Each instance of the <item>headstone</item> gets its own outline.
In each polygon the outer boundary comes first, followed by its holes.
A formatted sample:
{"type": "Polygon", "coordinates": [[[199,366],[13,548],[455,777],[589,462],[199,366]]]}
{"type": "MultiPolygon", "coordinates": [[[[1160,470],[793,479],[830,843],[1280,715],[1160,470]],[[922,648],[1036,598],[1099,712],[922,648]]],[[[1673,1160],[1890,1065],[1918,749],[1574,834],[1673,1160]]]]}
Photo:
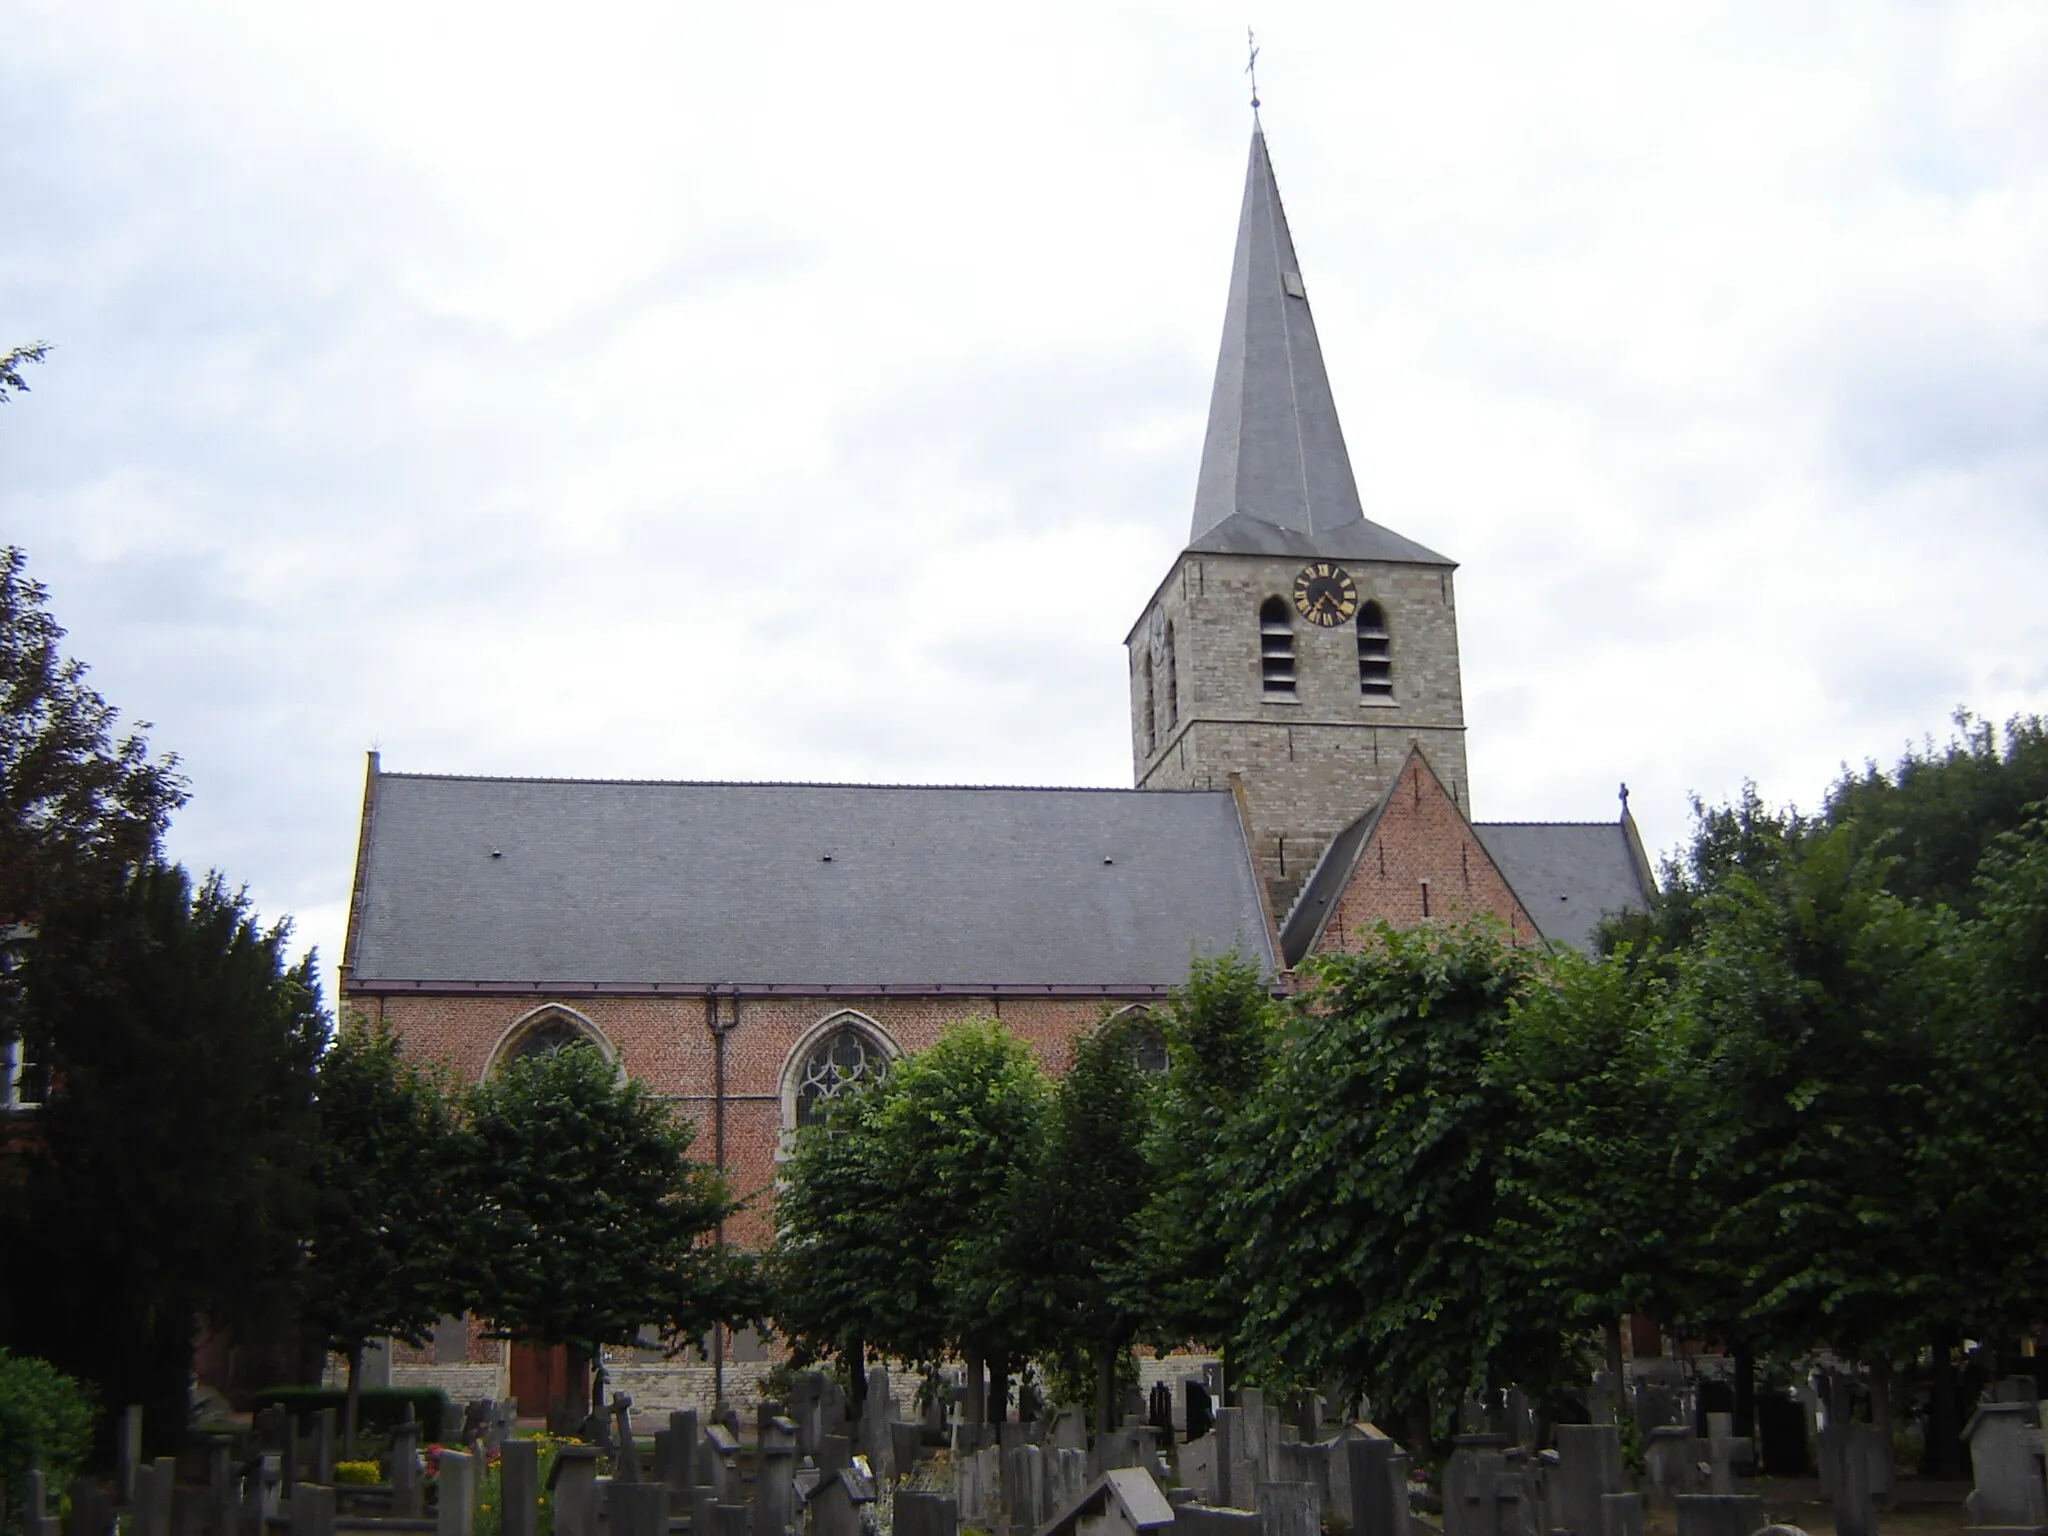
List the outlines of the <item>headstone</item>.
{"type": "Polygon", "coordinates": [[[238,1496],[238,1482],[232,1469],[232,1446],[225,1437],[215,1437],[209,1447],[206,1510],[206,1524],[211,1536],[235,1536],[238,1496]]]}
{"type": "Polygon", "coordinates": [[[1216,1486],[1215,1502],[1220,1507],[1250,1507],[1253,1481],[1249,1476],[1249,1465],[1244,1453],[1243,1409],[1226,1407],[1217,1412],[1214,1425],[1216,1486]]]}
{"type": "Polygon", "coordinates": [[[142,1460],[143,1408],[137,1403],[126,1406],[116,1426],[116,1465],[120,1503],[125,1506],[135,1503],[135,1478],[142,1460]]]}
{"type": "Polygon", "coordinates": [[[158,1468],[154,1464],[136,1467],[132,1481],[129,1536],[170,1536],[169,1522],[170,1484],[167,1480],[158,1496],[158,1468]]]}
{"type": "Polygon", "coordinates": [[[385,1480],[391,1488],[391,1514],[398,1518],[419,1518],[422,1512],[423,1500],[418,1449],[418,1425],[409,1420],[393,1426],[385,1469],[385,1480]]]}
{"type": "Polygon", "coordinates": [[[436,1536],[472,1536],[476,1512],[479,1463],[476,1457],[464,1451],[444,1449],[439,1457],[437,1477],[436,1536]]]}
{"type": "Polygon", "coordinates": [[[41,1471],[32,1469],[26,1475],[23,1494],[24,1536],[57,1536],[57,1522],[47,1514],[47,1501],[45,1477],[41,1471]]]}
{"type": "Polygon", "coordinates": [[[700,1484],[713,1490],[715,1504],[732,1506],[739,1493],[739,1479],[737,1469],[738,1442],[730,1428],[722,1423],[713,1423],[705,1429],[700,1454],[700,1484]]]}
{"type": "Polygon", "coordinates": [[[892,1445],[891,1462],[894,1477],[900,1479],[909,1475],[922,1457],[922,1426],[916,1421],[891,1420],[890,1433],[892,1445]]]}
{"type": "Polygon", "coordinates": [[[1992,1401],[2021,1403],[2032,1405],[2039,1401],[2039,1390],[2037,1380],[2032,1375],[2004,1377],[1992,1385],[1992,1401]]]}
{"type": "Polygon", "coordinates": [[[1644,1536],[1645,1526],[1643,1501],[1640,1493],[1610,1493],[1602,1497],[1602,1536],[1644,1536]]]}
{"type": "Polygon", "coordinates": [[[762,1416],[757,1473],[753,1493],[751,1523],[752,1536],[782,1536],[792,1523],[795,1513],[794,1488],[796,1427],[794,1422],[779,1414],[762,1416]]]}
{"type": "Polygon", "coordinates": [[[888,1427],[894,1416],[889,1374],[885,1366],[878,1364],[869,1369],[859,1439],[860,1449],[877,1475],[887,1479],[894,1473],[890,1463],[894,1449],[888,1427]]]}
{"type": "Polygon", "coordinates": [[[1803,1405],[1794,1398],[1776,1394],[1765,1394],[1758,1397],[1756,1405],[1757,1436],[1762,1473],[1768,1476],[1798,1476],[1806,1474],[1811,1464],[1807,1439],[1807,1420],[1803,1405]]]}
{"type": "Polygon", "coordinates": [[[1221,1503],[1217,1483],[1216,1449],[1218,1441],[1215,1435],[1205,1435],[1198,1439],[1185,1439],[1176,1449],[1176,1477],[1180,1484],[1194,1491],[1204,1504],[1221,1503]]]}
{"type": "Polygon", "coordinates": [[[1315,1488],[1309,1484],[1282,1482],[1260,1482],[1255,1489],[1254,1507],[1259,1521],[1259,1536],[1320,1536],[1321,1511],[1315,1488]]]}
{"type": "Polygon", "coordinates": [[[1193,1440],[1209,1434],[1214,1422],[1213,1402],[1206,1386],[1198,1378],[1186,1377],[1182,1382],[1184,1405],[1184,1437],[1193,1440]]]}
{"type": "Polygon", "coordinates": [[[651,1482],[621,1482],[615,1479],[609,1494],[609,1536],[667,1536],[668,1516],[668,1493],[664,1485],[651,1482]]]}
{"type": "Polygon", "coordinates": [[[1619,1435],[1614,1425],[1558,1425],[1554,1430],[1558,1461],[1549,1474],[1548,1525],[1573,1532],[1573,1536],[1603,1536],[1602,1498],[1624,1490],[1619,1435]]]}
{"type": "Polygon", "coordinates": [[[1332,1497],[1330,1472],[1331,1450],[1335,1443],[1308,1443],[1284,1440],[1277,1445],[1275,1455],[1276,1483],[1306,1485],[1313,1489],[1317,1503],[1319,1525],[1322,1512],[1335,1508],[1332,1497]]]}
{"type": "Polygon", "coordinates": [[[612,1476],[615,1483],[637,1483],[642,1480],[637,1443],[631,1420],[632,1399],[628,1394],[614,1392],[611,1402],[610,1414],[614,1424],[613,1439],[612,1476]]]}
{"type": "Polygon", "coordinates": [[[1382,1438],[1346,1438],[1338,1442],[1346,1461],[1347,1507],[1340,1512],[1345,1516],[1352,1536],[1409,1536],[1408,1459],[1396,1442],[1382,1438]]]}
{"type": "Polygon", "coordinates": [[[1850,1423],[1839,1426],[1833,1504],[1836,1536],[1877,1536],[1878,1524],[1877,1486],[1884,1449],[1876,1426],[1850,1423]]]}
{"type": "Polygon", "coordinates": [[[1762,1498],[1750,1495],[1689,1494],[1679,1496],[1676,1501],[1676,1536],[1750,1536],[1766,1524],[1762,1498]]]}
{"type": "Polygon", "coordinates": [[[1496,1435],[1457,1436],[1453,1453],[1446,1465],[1442,1477],[1444,1536],[1518,1536],[1534,1527],[1520,1474],[1509,1466],[1507,1437],[1496,1435]]]}
{"type": "Polygon", "coordinates": [[[500,1450],[500,1536],[537,1536],[539,1497],[539,1447],[536,1441],[514,1437],[506,1440],[500,1450]]]}
{"type": "Polygon", "coordinates": [[[335,1536],[336,1516],[336,1490],[331,1486],[310,1483],[300,1485],[295,1489],[290,1512],[292,1536],[335,1536]]]}
{"type": "Polygon", "coordinates": [[[601,1451],[593,1445],[565,1445],[558,1450],[548,1478],[548,1489],[551,1496],[554,1536],[597,1536],[597,1464],[601,1451]]]}
{"type": "Polygon", "coordinates": [[[894,1505],[894,1536],[958,1536],[960,1522],[956,1502],[937,1493],[906,1491],[896,1493],[894,1505]]]}
{"type": "Polygon", "coordinates": [[[751,1518],[750,1509],[746,1506],[715,1504],[710,1508],[709,1536],[747,1536],[751,1518]]]}
{"type": "Polygon", "coordinates": [[[1034,1531],[1054,1513],[1048,1506],[1048,1487],[1045,1464],[1045,1454],[1039,1446],[1020,1443],[1004,1452],[1003,1498],[1008,1526],[1011,1531],[1034,1531]]]}
{"type": "Polygon", "coordinates": [[[1086,1452],[1056,1447],[1046,1449],[1047,1499],[1051,1513],[1056,1514],[1081,1496],[1088,1483],[1086,1452]]]}
{"type": "Polygon", "coordinates": [[[72,1482],[69,1491],[71,1509],[65,1526],[66,1536],[109,1536],[114,1524],[114,1515],[98,1482],[82,1479],[72,1482]]]}
{"type": "Polygon", "coordinates": [[[1679,1497],[1698,1495],[1702,1481],[1698,1469],[1704,1447],[1688,1426],[1666,1425],[1651,1430],[1644,1449],[1645,1479],[1652,1495],[1666,1503],[1679,1497]]]}
{"type": "Polygon", "coordinates": [[[789,1404],[789,1415],[798,1427],[798,1456],[816,1457],[820,1437],[826,1433],[837,1433],[839,1426],[824,1426],[823,1419],[825,1377],[823,1371],[807,1370],[797,1375],[789,1404]]]}
{"type": "Polygon", "coordinates": [[[1966,1530],[1999,1527],[2039,1531],[2048,1528],[2048,1487],[2044,1487],[2042,1464],[2043,1435],[2032,1403],[1990,1401],[1980,1403],[1962,1433],[1970,1448],[1974,1487],[1965,1502],[1966,1530]]]}
{"type": "Polygon", "coordinates": [[[1052,1427],[1051,1444],[1056,1448],[1086,1450],[1088,1435],[1085,1417],[1079,1407],[1067,1406],[1057,1410],[1052,1427]]]}

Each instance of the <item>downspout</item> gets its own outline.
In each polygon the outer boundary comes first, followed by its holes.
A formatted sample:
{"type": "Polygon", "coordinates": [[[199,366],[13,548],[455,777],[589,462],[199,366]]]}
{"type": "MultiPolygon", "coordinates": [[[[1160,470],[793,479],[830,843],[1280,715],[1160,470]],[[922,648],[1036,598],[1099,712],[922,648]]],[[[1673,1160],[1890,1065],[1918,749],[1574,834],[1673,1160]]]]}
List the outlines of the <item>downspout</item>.
{"type": "MultiPolygon", "coordinates": [[[[721,1021],[715,985],[706,995],[707,1023],[713,1044],[714,1064],[714,1165],[722,1180],[726,1172],[726,1036],[737,1023],[738,997],[734,992],[732,1021],[721,1021]]],[[[723,1321],[714,1323],[712,1333],[712,1359],[714,1374],[714,1406],[724,1403],[724,1370],[726,1347],[726,1330],[723,1321]]],[[[722,1253],[725,1245],[725,1223],[722,1214],[715,1226],[715,1243],[722,1253]]]]}

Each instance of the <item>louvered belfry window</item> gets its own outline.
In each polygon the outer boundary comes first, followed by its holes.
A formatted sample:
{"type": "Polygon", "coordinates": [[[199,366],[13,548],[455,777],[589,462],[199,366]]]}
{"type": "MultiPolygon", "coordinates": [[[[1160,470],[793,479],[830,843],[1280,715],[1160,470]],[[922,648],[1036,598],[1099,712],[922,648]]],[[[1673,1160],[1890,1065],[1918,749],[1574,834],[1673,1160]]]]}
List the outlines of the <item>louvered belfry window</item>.
{"type": "Polygon", "coordinates": [[[1357,646],[1360,692],[1363,698],[1389,698],[1392,694],[1391,641],[1383,610],[1377,602],[1368,601],[1361,606],[1356,619],[1357,646]]]}
{"type": "Polygon", "coordinates": [[[1274,595],[1262,604],[1259,613],[1261,667],[1263,692],[1270,695],[1292,695],[1295,691],[1295,659],[1292,621],[1286,600],[1274,595]]]}

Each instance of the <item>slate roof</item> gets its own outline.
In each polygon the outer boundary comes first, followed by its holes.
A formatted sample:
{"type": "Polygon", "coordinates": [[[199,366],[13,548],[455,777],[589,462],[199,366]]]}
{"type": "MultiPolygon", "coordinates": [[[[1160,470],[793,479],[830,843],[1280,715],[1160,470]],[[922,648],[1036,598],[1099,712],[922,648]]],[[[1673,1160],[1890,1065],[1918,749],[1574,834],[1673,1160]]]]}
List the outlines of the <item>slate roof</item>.
{"type": "Polygon", "coordinates": [[[1193,551],[1366,559],[1449,566],[1454,562],[1364,518],[1327,372],[1262,130],[1255,125],[1188,549],[1193,551]]]}
{"type": "Polygon", "coordinates": [[[1193,957],[1236,949],[1271,970],[1274,961],[1242,827],[1230,792],[537,780],[376,773],[373,766],[350,939],[351,986],[385,983],[656,984],[803,987],[1148,989],[1180,983],[1193,957]]]}
{"type": "Polygon", "coordinates": [[[1647,909],[1648,874],[1626,822],[1601,823],[1474,823],[1474,832],[1546,939],[1591,951],[1595,927],[1604,915],[1647,909]]]}

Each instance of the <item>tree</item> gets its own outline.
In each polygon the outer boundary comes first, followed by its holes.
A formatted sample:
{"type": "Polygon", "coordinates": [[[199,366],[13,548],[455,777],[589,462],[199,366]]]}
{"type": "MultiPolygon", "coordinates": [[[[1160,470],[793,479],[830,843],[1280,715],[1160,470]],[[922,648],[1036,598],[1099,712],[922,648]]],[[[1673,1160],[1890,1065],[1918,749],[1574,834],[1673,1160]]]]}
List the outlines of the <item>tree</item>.
{"type": "Polygon", "coordinates": [[[1531,987],[1511,1008],[1503,1042],[1486,1063],[1488,1079],[1514,1097],[1521,1137],[1509,1147],[1502,1167],[1501,1220],[1495,1238],[1526,1297],[1565,1326],[1603,1329],[1610,1378],[1622,1380],[1620,1317],[1636,1310],[1671,1319],[1695,1310],[1689,1289],[1694,1235],[1705,1225],[1691,1174],[1687,1064],[1675,1041],[1663,979],[1624,950],[1596,960],[1563,949],[1546,960],[1543,984],[1531,987]]]}
{"type": "Polygon", "coordinates": [[[96,1384],[103,1404],[143,1403],[151,1442],[171,1445],[184,1431],[194,1338],[202,1321],[230,1330],[268,1317],[289,1298],[309,1216],[314,1066],[327,1034],[310,954],[294,966],[286,961],[287,925],[260,929],[244,898],[213,876],[195,889],[183,869],[150,863],[103,890],[71,890],[46,907],[23,974],[23,1015],[32,1046],[52,1068],[55,1087],[37,1117],[0,1231],[9,1332],[66,1371],[96,1384]]]}
{"type": "Polygon", "coordinates": [[[319,1137],[314,1164],[317,1189],[303,1291],[304,1315],[350,1363],[344,1439],[354,1451],[363,1356],[370,1338],[389,1336],[420,1345],[441,1316],[463,1311],[463,1210],[456,1188],[458,1133],[449,1101],[432,1078],[401,1056],[394,1035],[357,1018],[342,1030],[319,1064],[317,1086],[319,1137]]]}
{"type": "Polygon", "coordinates": [[[1332,1382],[1406,1416],[1418,1440],[1434,1438],[1431,1402],[1447,1407],[1472,1388],[1515,1381],[1540,1388],[1561,1363],[1563,1337],[1516,1294],[1497,1241],[1502,1169],[1521,1132],[1514,1097],[1483,1069],[1505,1038],[1509,1009],[1533,984],[1536,964],[1528,951],[1509,948],[1492,927],[1398,931],[1383,924],[1364,951],[1309,961],[1310,992],[1289,1022],[1270,1071],[1228,1133],[1216,1167],[1226,1193],[1218,1215],[1230,1245],[1230,1280],[1245,1307],[1241,1338],[1251,1367],[1274,1386],[1332,1382]]]}
{"type": "Polygon", "coordinates": [[[36,343],[14,347],[0,357],[0,403],[6,403],[12,394],[29,392],[29,387],[20,370],[23,364],[44,362],[51,347],[46,343],[36,343]]]}
{"type": "Polygon", "coordinates": [[[955,1024],[936,1044],[899,1062],[886,1077],[801,1131],[777,1207],[778,1320],[798,1338],[838,1351],[875,1349],[903,1359],[930,1360],[951,1349],[967,1357],[978,1386],[981,1363],[993,1359],[1000,1366],[1021,1342],[1019,1313],[983,1287],[963,1284],[963,1247],[998,1218],[1014,1177],[1035,1163],[1045,1123],[1046,1085],[1028,1047],[992,1020],[955,1024]]]}
{"type": "MultiPolygon", "coordinates": [[[[156,855],[168,816],[188,797],[173,756],[151,759],[141,729],[119,735],[116,710],[85,684],[84,664],[64,658],[58,646],[64,634],[47,609],[47,591],[26,575],[26,558],[19,547],[0,548],[0,1044],[22,1032],[20,974],[37,921],[49,903],[112,882],[156,855]]],[[[24,388],[9,370],[22,359],[40,359],[40,349],[16,349],[0,366],[0,399],[10,382],[24,388]]]]}
{"type": "Polygon", "coordinates": [[[1229,1288],[1228,1245],[1214,1216],[1229,1191],[1216,1154],[1232,1121],[1264,1077],[1278,1033],[1280,1016],[1267,979],[1254,963],[1234,955],[1196,960],[1185,985],[1174,992],[1159,1020],[1168,1048],[1169,1067],[1148,1147],[1154,1190],[1138,1221],[1144,1263],[1130,1281],[1134,1309],[1148,1317],[1157,1342],[1167,1348],[1197,1339],[1224,1351],[1227,1389],[1235,1392],[1235,1342],[1242,1315],[1241,1302],[1229,1288]]]}
{"type": "Polygon", "coordinates": [[[639,1081],[623,1077],[592,1045],[580,1043],[515,1059],[465,1095],[466,1136],[457,1171],[458,1208],[468,1212],[463,1239],[473,1262],[468,1286],[475,1308],[504,1338],[544,1345],[563,1345],[588,1358],[605,1345],[633,1346],[646,1328],[694,1328],[713,1320],[746,1320],[745,1300],[730,1261],[702,1239],[738,1208],[717,1172],[688,1158],[693,1130],[639,1081]]]}

